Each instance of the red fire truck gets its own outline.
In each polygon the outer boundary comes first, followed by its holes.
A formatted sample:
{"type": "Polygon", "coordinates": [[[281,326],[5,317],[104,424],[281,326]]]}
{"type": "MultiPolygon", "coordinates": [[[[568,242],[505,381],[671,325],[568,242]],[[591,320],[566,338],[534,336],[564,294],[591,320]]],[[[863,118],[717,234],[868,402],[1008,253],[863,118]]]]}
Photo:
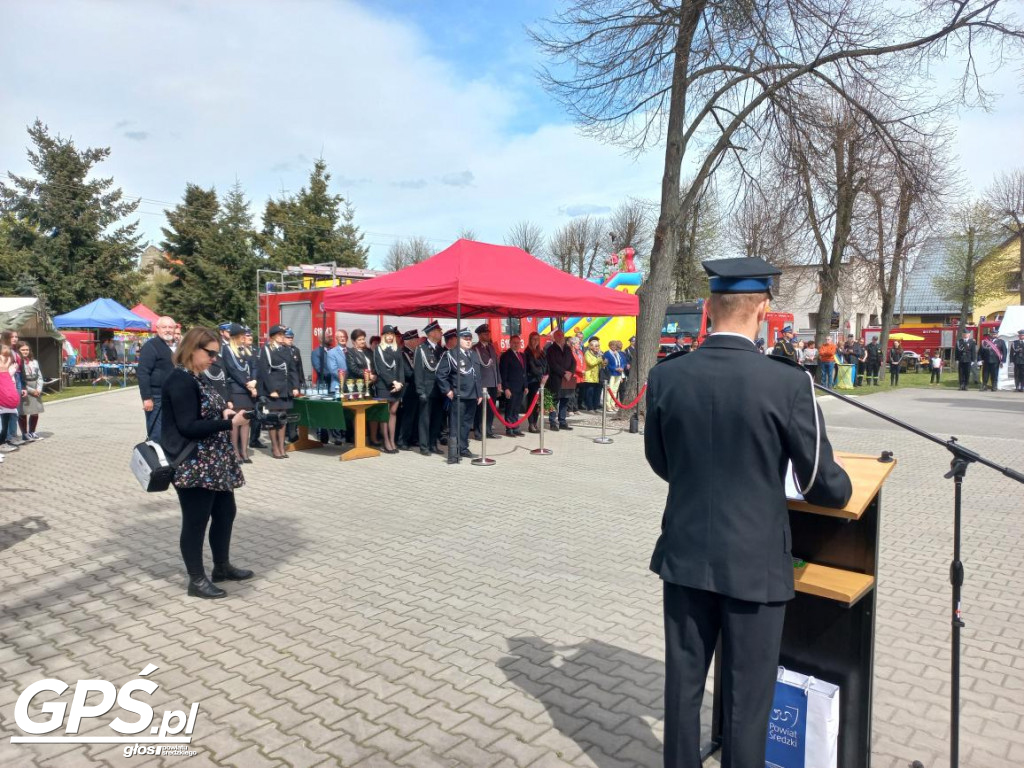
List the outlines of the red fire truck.
{"type": "MultiPolygon", "coordinates": [[[[300,351],[305,371],[312,372],[311,353],[319,345],[326,327],[333,332],[343,329],[349,333],[356,329],[362,329],[370,336],[379,335],[384,325],[395,325],[402,331],[422,328],[435,318],[407,317],[388,315],[367,315],[328,311],[323,306],[324,291],[328,288],[374,277],[385,273],[368,270],[339,269],[329,265],[305,265],[286,272],[262,272],[259,278],[260,290],[258,296],[258,331],[260,344],[266,339],[270,327],[278,323],[289,327],[295,332],[295,347],[300,351]]],[[[465,317],[463,326],[474,329],[482,323],[489,324],[496,347],[502,350],[508,349],[510,336],[518,334],[525,339],[537,326],[537,318],[479,318],[465,317]]],[[[437,318],[443,329],[455,328],[454,318],[437,318]]]]}
{"type": "MultiPolygon", "coordinates": [[[[948,325],[939,326],[934,324],[922,325],[894,325],[889,334],[899,332],[921,337],[921,341],[905,340],[900,343],[906,352],[912,352],[921,357],[927,351],[942,350],[944,358],[948,360],[951,352],[961,334],[958,323],[954,322],[948,325]]],[[[975,340],[980,344],[981,339],[989,333],[991,328],[999,328],[1000,320],[986,320],[978,324],[972,324],[967,326],[975,340]]],[[[862,339],[866,344],[873,337],[881,338],[881,327],[866,327],[862,332],[862,339]]]]}

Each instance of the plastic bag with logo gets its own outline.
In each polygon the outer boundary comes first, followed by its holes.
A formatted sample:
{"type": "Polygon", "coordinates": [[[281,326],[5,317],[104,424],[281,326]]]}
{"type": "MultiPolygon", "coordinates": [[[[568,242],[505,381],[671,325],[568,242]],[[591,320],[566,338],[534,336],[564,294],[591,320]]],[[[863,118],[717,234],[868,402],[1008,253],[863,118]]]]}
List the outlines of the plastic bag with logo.
{"type": "Polygon", "coordinates": [[[839,687],[803,674],[779,667],[773,705],[768,725],[766,753],[766,768],[837,768],[838,759],[839,687]]]}

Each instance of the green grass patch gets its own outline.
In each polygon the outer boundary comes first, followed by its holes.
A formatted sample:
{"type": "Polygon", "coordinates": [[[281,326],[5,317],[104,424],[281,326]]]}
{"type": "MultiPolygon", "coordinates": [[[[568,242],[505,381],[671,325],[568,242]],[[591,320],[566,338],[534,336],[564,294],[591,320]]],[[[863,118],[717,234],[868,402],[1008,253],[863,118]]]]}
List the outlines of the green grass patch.
{"type": "MultiPolygon", "coordinates": [[[[102,393],[109,391],[121,390],[121,386],[113,386],[108,389],[105,383],[97,384],[77,384],[66,387],[59,392],[47,392],[43,397],[44,404],[50,402],[78,397],[91,394],[102,393]]],[[[128,389],[137,389],[137,385],[129,385],[128,389]]]]}
{"type": "Polygon", "coordinates": [[[914,388],[939,390],[946,389],[957,390],[959,385],[956,370],[947,368],[943,372],[939,383],[935,384],[930,383],[930,372],[926,371],[915,373],[901,373],[898,386],[892,388],[889,384],[889,374],[886,368],[879,374],[879,386],[867,385],[851,389],[842,389],[836,390],[843,394],[854,394],[861,395],[898,389],[914,388]]]}

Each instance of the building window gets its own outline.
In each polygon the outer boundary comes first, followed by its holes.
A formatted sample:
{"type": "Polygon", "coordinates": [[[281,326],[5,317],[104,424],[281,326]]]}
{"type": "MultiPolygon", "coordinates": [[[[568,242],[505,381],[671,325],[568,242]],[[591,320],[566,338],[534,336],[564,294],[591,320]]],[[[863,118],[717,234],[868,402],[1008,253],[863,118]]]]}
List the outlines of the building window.
{"type": "Polygon", "coordinates": [[[881,325],[879,315],[875,314],[870,314],[868,324],[872,327],[876,327],[881,325]]]}
{"type": "Polygon", "coordinates": [[[1021,287],[1022,272],[1019,270],[1008,273],[1006,290],[1009,292],[1019,292],[1021,287]]]}

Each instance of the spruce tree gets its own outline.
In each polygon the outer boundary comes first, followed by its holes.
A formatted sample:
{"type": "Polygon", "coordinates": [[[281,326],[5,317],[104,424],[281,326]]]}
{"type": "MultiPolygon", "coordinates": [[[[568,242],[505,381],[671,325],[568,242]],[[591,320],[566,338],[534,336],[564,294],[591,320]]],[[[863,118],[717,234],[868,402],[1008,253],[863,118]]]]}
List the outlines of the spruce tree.
{"type": "Polygon", "coordinates": [[[166,267],[173,279],[161,287],[159,309],[186,326],[200,324],[215,325],[220,314],[219,297],[227,286],[221,270],[214,269],[207,259],[207,249],[215,238],[217,219],[221,209],[214,188],[207,190],[189,182],[186,187],[182,202],[166,213],[168,225],[162,228],[164,240],[160,245],[167,257],[166,267]]]}
{"type": "Polygon", "coordinates": [[[223,277],[223,291],[216,299],[220,308],[222,320],[246,322],[254,326],[256,322],[256,270],[263,264],[255,250],[255,233],[249,207],[240,183],[236,183],[224,198],[214,235],[206,251],[206,257],[211,269],[220,269],[223,277]]]}
{"type": "Polygon", "coordinates": [[[138,201],[126,201],[111,178],[90,178],[94,167],[109,156],[110,148],[77,148],[72,140],[50,135],[48,127],[38,120],[27,130],[34,148],[27,153],[36,178],[8,173],[8,182],[0,182],[0,201],[7,224],[0,250],[0,280],[9,284],[11,270],[17,271],[17,282],[23,290],[32,285],[47,299],[51,312],[64,313],[100,297],[110,297],[129,307],[137,301],[142,280],[136,268],[141,248],[137,220],[126,224],[122,220],[137,210],[138,201]]]}
{"type": "Polygon", "coordinates": [[[303,187],[298,194],[268,201],[264,212],[260,246],[268,258],[268,266],[279,269],[292,265],[336,262],[338,266],[366,268],[368,249],[362,242],[363,236],[354,222],[354,208],[342,195],[332,194],[329,189],[331,176],[323,159],[317,159],[310,175],[308,187],[303,187]]]}

